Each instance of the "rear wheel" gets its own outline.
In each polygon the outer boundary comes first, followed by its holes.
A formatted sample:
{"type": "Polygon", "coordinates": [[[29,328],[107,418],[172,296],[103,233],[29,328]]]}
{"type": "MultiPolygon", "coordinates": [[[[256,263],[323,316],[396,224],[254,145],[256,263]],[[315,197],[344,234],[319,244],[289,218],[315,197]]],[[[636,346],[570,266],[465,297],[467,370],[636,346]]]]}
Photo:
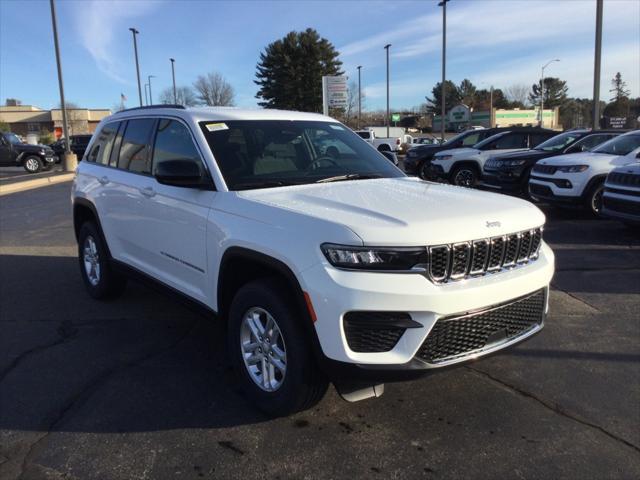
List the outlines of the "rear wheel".
{"type": "Polygon", "coordinates": [[[283,416],[312,407],[323,397],[328,387],[328,381],[317,365],[301,323],[306,320],[290,301],[291,294],[274,278],[254,281],[240,288],[233,300],[229,314],[228,349],[243,391],[251,402],[259,409],[272,416],[283,416]]]}
{"type": "Polygon", "coordinates": [[[78,251],[80,272],[86,288],[90,296],[96,299],[107,299],[114,298],[122,294],[126,286],[126,278],[114,271],[110,264],[107,248],[103,241],[99,231],[95,223],[90,221],[84,223],[80,229],[78,240],[79,253],[78,251]]]}
{"type": "Polygon", "coordinates": [[[23,161],[23,166],[26,171],[30,173],[36,173],[40,172],[43,168],[44,164],[40,158],[36,156],[29,156],[23,161]]]}
{"type": "Polygon", "coordinates": [[[453,170],[450,178],[452,184],[460,186],[468,187],[472,187],[476,185],[478,181],[479,177],[477,170],[473,167],[468,165],[464,165],[457,167],[453,170]]]}

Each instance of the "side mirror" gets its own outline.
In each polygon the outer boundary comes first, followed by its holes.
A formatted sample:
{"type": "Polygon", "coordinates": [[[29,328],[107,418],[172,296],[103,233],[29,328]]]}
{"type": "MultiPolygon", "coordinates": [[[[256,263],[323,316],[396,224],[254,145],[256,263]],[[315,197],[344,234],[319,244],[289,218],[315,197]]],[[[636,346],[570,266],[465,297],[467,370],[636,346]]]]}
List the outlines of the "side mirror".
{"type": "Polygon", "coordinates": [[[167,185],[186,188],[193,188],[205,190],[214,190],[213,182],[203,170],[200,162],[190,159],[176,159],[174,160],[167,160],[157,164],[154,175],[157,181],[162,184],[167,185]]]}
{"type": "Polygon", "coordinates": [[[640,153],[639,151],[636,155],[636,158],[640,159],[640,153]]]}

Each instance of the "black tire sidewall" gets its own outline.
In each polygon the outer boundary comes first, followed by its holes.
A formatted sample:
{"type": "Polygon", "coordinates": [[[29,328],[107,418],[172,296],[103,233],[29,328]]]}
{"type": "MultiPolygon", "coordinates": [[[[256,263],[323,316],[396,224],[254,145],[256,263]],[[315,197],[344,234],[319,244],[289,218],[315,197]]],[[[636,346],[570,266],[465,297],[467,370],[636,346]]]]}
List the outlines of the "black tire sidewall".
{"type": "Polygon", "coordinates": [[[29,173],[37,173],[43,170],[44,166],[44,162],[37,156],[33,155],[29,155],[31,156],[26,157],[23,162],[23,168],[29,173]],[[29,170],[27,167],[27,161],[31,159],[35,159],[38,163],[39,167],[35,170],[29,170]]]}
{"type": "MultiPolygon", "coordinates": [[[[604,188],[604,181],[601,181],[594,184],[589,190],[586,200],[586,205],[589,211],[595,216],[600,216],[600,212],[594,211],[593,206],[593,200],[598,191],[603,192],[604,188]]],[[[600,211],[602,210],[602,198],[601,200],[600,211]]]]}
{"type": "Polygon", "coordinates": [[[227,348],[235,371],[240,381],[242,390],[259,409],[270,415],[277,416],[285,415],[298,411],[302,406],[304,393],[310,385],[309,380],[315,377],[310,370],[315,368],[315,360],[310,353],[310,347],[302,327],[299,323],[308,319],[297,313],[297,309],[287,301],[282,288],[278,284],[276,279],[271,281],[260,280],[249,283],[240,289],[233,300],[229,313],[229,324],[227,340],[227,348]],[[287,367],[284,382],[276,392],[266,392],[255,384],[245,366],[240,347],[240,330],[244,314],[252,307],[259,307],[269,312],[277,323],[285,343],[287,367]]]}
{"type": "MultiPolygon", "coordinates": [[[[460,171],[466,170],[470,171],[473,175],[474,179],[472,184],[468,186],[468,187],[472,187],[476,185],[479,179],[479,176],[475,168],[469,166],[463,165],[464,166],[455,167],[452,172],[451,177],[451,183],[456,185],[455,180],[460,171]]],[[[465,187],[468,185],[458,185],[465,187]]]]}

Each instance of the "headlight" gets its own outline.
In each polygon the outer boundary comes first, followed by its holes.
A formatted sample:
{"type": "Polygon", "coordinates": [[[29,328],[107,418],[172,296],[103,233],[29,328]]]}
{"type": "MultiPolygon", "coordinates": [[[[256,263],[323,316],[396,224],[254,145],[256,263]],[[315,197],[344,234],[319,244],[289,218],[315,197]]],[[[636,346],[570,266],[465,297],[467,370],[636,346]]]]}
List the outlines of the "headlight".
{"type": "Polygon", "coordinates": [[[588,169],[590,167],[587,165],[571,165],[569,166],[561,166],[557,167],[557,171],[561,172],[570,173],[575,173],[582,172],[588,169]]]}
{"type": "Polygon", "coordinates": [[[454,156],[452,155],[444,155],[440,156],[436,156],[434,157],[434,161],[447,160],[451,159],[454,156]]]}
{"type": "Polygon", "coordinates": [[[510,166],[520,166],[526,163],[526,160],[505,160],[501,162],[498,162],[499,165],[510,166]]]}
{"type": "Polygon", "coordinates": [[[427,264],[427,249],[420,247],[416,248],[408,247],[410,248],[367,247],[345,246],[325,243],[320,246],[328,261],[334,266],[340,268],[364,270],[406,271],[418,266],[423,267],[427,264]]]}

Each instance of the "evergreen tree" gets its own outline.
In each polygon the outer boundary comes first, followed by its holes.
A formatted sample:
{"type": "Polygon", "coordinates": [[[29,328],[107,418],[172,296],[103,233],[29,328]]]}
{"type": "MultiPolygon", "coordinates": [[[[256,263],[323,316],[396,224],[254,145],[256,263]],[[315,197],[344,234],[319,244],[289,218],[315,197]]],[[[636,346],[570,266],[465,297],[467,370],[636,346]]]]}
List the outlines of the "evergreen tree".
{"type": "MultiPolygon", "coordinates": [[[[461,103],[461,99],[460,92],[457,86],[451,80],[445,80],[445,111],[448,112],[453,107],[461,103]]],[[[442,95],[441,82],[439,82],[432,88],[432,98],[427,97],[427,101],[430,103],[429,108],[431,113],[440,114],[441,112],[441,105],[442,95]]]]}
{"type": "Polygon", "coordinates": [[[462,103],[472,108],[475,104],[476,96],[477,89],[469,79],[464,79],[460,84],[458,89],[460,97],[462,103]]]}
{"type": "Polygon", "coordinates": [[[322,111],[322,87],[321,76],[340,75],[342,62],[338,58],[339,54],[328,40],[321,38],[317,31],[310,28],[302,32],[290,32],[283,38],[268,45],[260,55],[260,60],[257,66],[255,83],[260,87],[256,97],[263,100],[258,104],[264,107],[316,112],[322,111]]]}
{"type": "MultiPolygon", "coordinates": [[[[544,89],[544,107],[551,109],[563,105],[567,98],[568,87],[566,85],[567,82],[554,77],[547,77],[543,79],[544,89]]],[[[540,83],[536,83],[532,85],[532,90],[528,97],[531,104],[536,105],[540,104],[540,83]]]]}
{"type": "Polygon", "coordinates": [[[611,82],[613,88],[608,91],[614,94],[610,101],[611,102],[618,102],[624,99],[628,100],[629,98],[630,91],[626,89],[626,82],[623,81],[620,72],[617,72],[615,76],[611,82]]]}

